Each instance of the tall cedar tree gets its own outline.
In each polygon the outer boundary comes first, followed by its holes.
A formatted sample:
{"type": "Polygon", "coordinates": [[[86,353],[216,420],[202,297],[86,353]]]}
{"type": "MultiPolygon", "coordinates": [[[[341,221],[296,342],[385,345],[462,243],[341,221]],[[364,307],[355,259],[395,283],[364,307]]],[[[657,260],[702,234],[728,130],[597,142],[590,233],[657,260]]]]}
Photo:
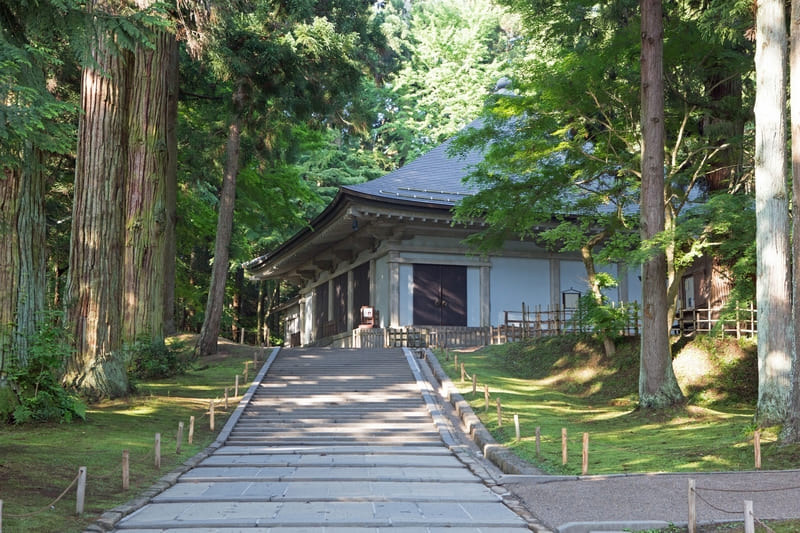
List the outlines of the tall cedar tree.
{"type": "MultiPolygon", "coordinates": [[[[797,360],[800,352],[800,328],[796,325],[800,317],[800,260],[800,217],[795,210],[792,221],[793,290],[792,321],[794,325],[791,396],[788,416],[784,425],[781,437],[785,443],[800,443],[800,365],[797,360]]],[[[790,40],[790,100],[800,101],[800,0],[792,0],[791,7],[790,40]]],[[[791,106],[791,143],[793,198],[793,206],[800,205],[800,149],[800,106],[791,106]]]]}
{"type": "Polygon", "coordinates": [[[784,2],[780,0],[761,0],[757,3],[756,22],[756,48],[755,155],[756,233],[757,259],[756,303],[758,310],[758,365],[759,387],[756,419],[759,423],[768,425],[782,422],[788,414],[791,377],[793,332],[792,315],[792,286],[790,262],[786,132],[786,70],[787,56],[784,2]]]}
{"type": "Polygon", "coordinates": [[[167,202],[167,181],[174,180],[175,143],[167,134],[175,128],[167,123],[177,115],[170,107],[175,105],[175,81],[174,42],[165,32],[144,33],[146,26],[163,27],[164,23],[157,17],[149,17],[145,9],[130,13],[128,3],[111,0],[91,2],[88,10],[95,16],[90,43],[92,60],[83,70],[81,84],[81,116],[79,124],[67,291],[68,320],[75,344],[74,352],[67,365],[63,383],[92,397],[118,397],[129,393],[124,346],[140,337],[163,338],[167,228],[174,220],[167,202]]]}
{"type": "Polygon", "coordinates": [[[0,388],[7,387],[6,375],[12,367],[23,368],[28,364],[27,342],[36,334],[45,309],[46,273],[46,243],[45,194],[47,188],[46,163],[49,156],[69,153],[74,134],[69,121],[75,110],[73,105],[58,100],[52,92],[60,88],[53,73],[56,65],[63,64],[59,56],[64,46],[55,44],[67,42],[67,33],[77,27],[82,19],[80,7],[70,1],[53,4],[45,1],[32,7],[29,3],[8,0],[0,7],[0,105],[4,110],[0,127],[0,234],[0,388]]]}
{"type": "Polygon", "coordinates": [[[358,0],[340,0],[335,2],[276,5],[263,1],[244,2],[229,6],[217,6],[212,27],[202,29],[206,34],[205,53],[219,81],[231,86],[230,112],[224,169],[219,205],[215,252],[204,321],[195,349],[196,357],[216,353],[225,295],[237,175],[241,165],[240,144],[249,127],[269,113],[285,113],[299,120],[338,121],[347,115],[348,95],[358,88],[370,47],[379,44],[380,38],[370,23],[368,5],[358,0]]]}
{"type": "MultiPolygon", "coordinates": [[[[665,155],[663,52],[663,25],[661,0],[642,0],[641,5],[641,105],[642,153],[640,215],[642,241],[650,240],[665,229],[664,169],[665,155]]],[[[664,253],[658,253],[644,262],[642,269],[642,324],[639,389],[639,405],[645,408],[662,408],[681,401],[683,397],[673,370],[668,326],[671,320],[668,311],[670,307],[667,297],[667,265],[664,253]]]]}

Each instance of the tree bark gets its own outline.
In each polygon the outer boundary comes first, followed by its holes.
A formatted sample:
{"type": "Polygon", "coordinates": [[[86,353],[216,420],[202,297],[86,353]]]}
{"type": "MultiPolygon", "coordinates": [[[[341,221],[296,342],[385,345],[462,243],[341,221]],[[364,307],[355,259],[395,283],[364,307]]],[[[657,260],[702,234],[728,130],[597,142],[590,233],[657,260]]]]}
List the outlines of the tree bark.
{"type": "Polygon", "coordinates": [[[755,121],[755,180],[757,269],[756,292],[759,328],[758,335],[758,367],[759,385],[756,420],[759,424],[768,425],[783,422],[788,414],[790,401],[793,332],[791,295],[792,289],[790,262],[786,138],[786,62],[787,58],[784,4],[781,0],[761,0],[757,3],[756,24],[756,96],[754,109],[755,121]]]}
{"type": "MultiPolygon", "coordinates": [[[[137,81],[131,85],[128,107],[128,158],[129,164],[126,188],[125,259],[123,269],[123,340],[128,342],[143,338],[152,339],[163,339],[164,335],[168,228],[171,222],[167,188],[173,177],[169,176],[170,158],[174,156],[174,139],[167,134],[175,129],[170,129],[169,122],[174,115],[169,106],[176,102],[169,95],[173,91],[171,74],[177,67],[174,63],[173,48],[177,45],[174,36],[162,30],[153,38],[154,48],[138,45],[133,55],[132,79],[137,81]]],[[[139,8],[146,8],[150,2],[139,0],[139,8]]]]}
{"type": "MultiPolygon", "coordinates": [[[[641,67],[641,84],[642,170],[641,204],[640,211],[642,240],[649,240],[665,229],[664,161],[665,155],[663,60],[663,29],[661,0],[641,0],[642,36],[641,67]]],[[[639,387],[639,406],[645,408],[663,408],[684,400],[674,374],[669,339],[669,325],[667,293],[667,266],[664,252],[647,260],[642,267],[642,328],[639,387]]]]}
{"type": "Polygon", "coordinates": [[[128,170],[126,101],[128,94],[128,58],[112,46],[112,35],[100,31],[92,44],[92,57],[98,67],[85,67],[82,76],[81,99],[82,114],[79,125],[67,295],[68,317],[75,345],[74,354],[68,362],[64,379],[66,385],[78,389],[92,397],[118,397],[128,393],[129,385],[122,353],[122,266],[124,235],[125,180],[128,170]]]}
{"type": "Polygon", "coordinates": [[[221,320],[224,301],[229,258],[229,250],[232,232],[236,182],[239,166],[240,136],[241,138],[243,88],[239,86],[234,96],[234,115],[229,126],[226,150],[226,160],[220,195],[218,219],[213,266],[204,320],[195,349],[195,357],[210,355],[217,352],[221,320]]]}
{"type": "Polygon", "coordinates": [[[169,42],[170,67],[167,72],[168,78],[168,84],[167,129],[166,133],[167,145],[166,200],[165,250],[164,257],[164,295],[163,299],[164,309],[163,314],[164,318],[163,329],[165,335],[173,335],[176,331],[175,315],[176,259],[177,255],[176,232],[177,214],[176,210],[177,196],[177,169],[178,165],[177,134],[179,83],[179,66],[178,43],[173,37],[169,42]]]}
{"type": "MultiPolygon", "coordinates": [[[[800,211],[797,206],[800,201],[800,106],[791,106],[791,146],[793,195],[792,240],[792,277],[794,281],[792,292],[792,311],[794,331],[792,351],[791,392],[789,410],[781,435],[781,440],[785,443],[800,443],[800,364],[797,359],[800,348],[800,328],[796,325],[800,317],[800,259],[800,211]]],[[[800,0],[791,0],[790,40],[790,101],[800,102],[800,0]]]]}

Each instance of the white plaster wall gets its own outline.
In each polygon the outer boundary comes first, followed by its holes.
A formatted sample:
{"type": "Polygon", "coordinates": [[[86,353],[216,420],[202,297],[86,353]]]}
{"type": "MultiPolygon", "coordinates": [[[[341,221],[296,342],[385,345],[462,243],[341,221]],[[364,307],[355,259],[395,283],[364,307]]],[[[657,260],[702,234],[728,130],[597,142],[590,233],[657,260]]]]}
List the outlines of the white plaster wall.
{"type": "Polygon", "coordinates": [[[409,264],[399,264],[399,324],[402,326],[408,326],[413,324],[413,290],[414,286],[413,275],[413,265],[409,264]]]}
{"type": "Polygon", "coordinates": [[[490,275],[491,307],[491,324],[495,326],[505,323],[504,311],[521,311],[523,302],[532,308],[540,306],[545,309],[550,302],[550,272],[549,259],[536,259],[493,257],[490,275]]]}
{"type": "Polygon", "coordinates": [[[580,291],[582,295],[586,294],[589,289],[585,267],[581,261],[560,260],[560,291],[563,292],[571,289],[580,291]]]}

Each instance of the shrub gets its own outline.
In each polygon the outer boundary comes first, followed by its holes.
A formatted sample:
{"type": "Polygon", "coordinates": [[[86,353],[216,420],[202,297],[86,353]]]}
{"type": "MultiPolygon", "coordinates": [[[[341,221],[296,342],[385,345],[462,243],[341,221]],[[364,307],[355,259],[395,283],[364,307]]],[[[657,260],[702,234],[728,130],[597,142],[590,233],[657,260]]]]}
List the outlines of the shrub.
{"type": "Polygon", "coordinates": [[[27,348],[25,365],[14,359],[9,368],[9,380],[19,402],[12,414],[13,421],[18,424],[34,421],[52,421],[71,422],[75,417],[85,419],[86,405],[76,396],[64,389],[60,382],[61,373],[71,352],[69,333],[62,325],[62,313],[48,311],[37,323],[36,333],[27,338],[27,348]]]}
{"type": "Polygon", "coordinates": [[[131,377],[141,379],[146,379],[170,377],[185,372],[188,365],[187,360],[182,356],[186,348],[184,344],[176,342],[169,345],[162,339],[152,339],[143,336],[131,345],[126,348],[128,355],[128,372],[131,377]]]}

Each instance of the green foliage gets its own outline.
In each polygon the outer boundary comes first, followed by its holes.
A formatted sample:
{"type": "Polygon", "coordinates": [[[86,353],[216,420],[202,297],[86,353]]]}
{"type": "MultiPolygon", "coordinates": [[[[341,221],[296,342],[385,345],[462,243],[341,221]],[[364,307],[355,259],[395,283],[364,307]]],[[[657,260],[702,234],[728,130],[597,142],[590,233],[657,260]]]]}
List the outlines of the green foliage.
{"type": "Polygon", "coordinates": [[[64,389],[60,383],[60,374],[71,351],[69,340],[69,332],[62,325],[62,313],[50,312],[43,315],[37,324],[37,332],[27,340],[28,351],[25,364],[13,360],[8,372],[9,380],[18,397],[19,403],[13,414],[13,421],[18,424],[29,422],[52,421],[71,422],[75,417],[85,419],[86,406],[81,400],[64,389]]]}
{"type": "Polygon", "coordinates": [[[168,345],[164,339],[153,339],[147,336],[142,336],[132,344],[126,347],[128,366],[127,370],[130,376],[136,379],[157,379],[171,377],[185,372],[189,365],[188,349],[183,343],[175,342],[168,345]]]}
{"type": "MultiPolygon", "coordinates": [[[[623,333],[630,322],[629,311],[625,306],[617,305],[609,300],[605,295],[601,295],[599,300],[591,293],[585,293],[580,299],[578,318],[582,330],[592,332],[603,338],[617,340],[621,338],[623,333]]],[[[617,282],[609,273],[599,272],[595,276],[595,282],[600,290],[610,289],[617,286],[617,282]]]]}

